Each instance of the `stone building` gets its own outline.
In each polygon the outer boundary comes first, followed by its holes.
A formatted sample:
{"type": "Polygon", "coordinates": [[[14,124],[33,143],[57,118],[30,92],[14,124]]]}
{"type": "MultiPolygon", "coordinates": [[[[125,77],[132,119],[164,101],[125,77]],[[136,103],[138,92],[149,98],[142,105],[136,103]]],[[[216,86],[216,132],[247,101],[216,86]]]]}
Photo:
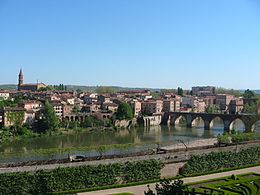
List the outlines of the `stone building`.
{"type": "Polygon", "coordinates": [[[10,95],[10,93],[8,91],[2,90],[0,92],[0,101],[1,99],[5,100],[9,99],[10,95]]]}
{"type": "Polygon", "coordinates": [[[234,100],[234,96],[233,95],[223,94],[217,94],[216,97],[216,105],[219,107],[220,111],[227,111],[230,103],[233,98],[234,100]]]}
{"type": "Polygon", "coordinates": [[[148,101],[143,101],[141,104],[141,109],[143,114],[145,114],[149,115],[154,114],[161,113],[163,109],[163,101],[161,100],[146,100],[148,101]]]}
{"type": "Polygon", "coordinates": [[[229,106],[229,113],[232,114],[240,114],[243,110],[244,106],[243,99],[236,98],[236,99],[231,100],[229,106]]]}
{"type": "Polygon", "coordinates": [[[215,92],[216,88],[212,86],[195,86],[197,87],[192,87],[192,95],[195,96],[201,96],[199,97],[206,96],[210,96],[215,95],[215,92]]]}
{"type": "Polygon", "coordinates": [[[9,127],[15,125],[16,123],[20,125],[22,125],[24,124],[26,120],[26,116],[25,115],[26,109],[19,107],[5,107],[3,110],[2,119],[2,123],[4,127],[9,127]]]}
{"type": "Polygon", "coordinates": [[[42,88],[46,88],[48,86],[43,83],[38,83],[28,84],[24,84],[24,76],[21,68],[20,71],[18,78],[19,76],[18,81],[18,90],[20,91],[24,91],[22,90],[27,91],[27,90],[30,91],[37,91],[42,88]]]}
{"type": "Polygon", "coordinates": [[[139,115],[141,113],[142,109],[142,105],[140,101],[136,100],[133,100],[129,102],[130,107],[131,106],[133,113],[135,117],[139,115]]]}
{"type": "Polygon", "coordinates": [[[161,111],[166,112],[179,112],[180,110],[180,101],[176,99],[165,99],[167,100],[163,100],[163,110],[161,111]]]}

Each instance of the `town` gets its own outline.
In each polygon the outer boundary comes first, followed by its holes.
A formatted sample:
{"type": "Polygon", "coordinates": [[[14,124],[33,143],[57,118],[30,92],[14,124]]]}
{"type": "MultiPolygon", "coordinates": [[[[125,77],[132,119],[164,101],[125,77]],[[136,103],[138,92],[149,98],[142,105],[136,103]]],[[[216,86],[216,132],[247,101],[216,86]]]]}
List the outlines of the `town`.
{"type": "Polygon", "coordinates": [[[193,113],[249,114],[256,114],[260,112],[259,100],[254,92],[247,90],[239,95],[218,93],[216,87],[210,86],[204,86],[194,87],[190,90],[185,91],[181,88],[174,90],[164,90],[153,92],[149,90],[124,90],[111,93],[101,92],[70,91],[65,89],[64,85],[60,85],[55,89],[48,86],[43,83],[28,84],[24,83],[24,79],[23,70],[19,72],[17,90],[0,90],[0,99],[9,102],[9,103],[19,98],[19,102],[10,105],[13,106],[3,105],[0,109],[0,122],[4,128],[14,126],[17,121],[13,119],[22,114],[21,125],[26,125],[30,127],[34,126],[34,123],[41,118],[45,102],[48,101],[53,108],[57,118],[61,122],[76,122],[83,123],[89,117],[93,117],[99,120],[110,120],[115,125],[128,127],[129,123],[121,123],[114,117],[120,104],[125,103],[131,107],[132,113],[129,118],[121,118],[124,119],[130,119],[134,118],[138,119],[139,123],[143,125],[161,125],[164,113],[176,112],[193,113]],[[149,123],[145,122],[149,119],[149,123]]]}

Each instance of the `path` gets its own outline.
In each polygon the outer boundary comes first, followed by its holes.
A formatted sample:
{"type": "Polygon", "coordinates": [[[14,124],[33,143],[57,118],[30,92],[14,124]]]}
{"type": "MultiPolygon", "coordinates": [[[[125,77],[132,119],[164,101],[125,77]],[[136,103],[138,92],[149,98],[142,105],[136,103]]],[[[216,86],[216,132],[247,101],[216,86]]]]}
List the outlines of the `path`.
{"type": "MultiPolygon", "coordinates": [[[[249,173],[252,172],[260,174],[260,166],[256,166],[258,167],[254,167],[236,170],[225,172],[207,175],[204,176],[190,177],[182,179],[184,182],[185,183],[191,183],[201,181],[218,178],[222,177],[231,176],[232,174],[236,175],[249,173]]],[[[106,190],[93,192],[79,193],[79,195],[107,195],[124,192],[128,192],[132,193],[136,195],[144,195],[144,191],[147,190],[147,185],[141,185],[139,186],[127,187],[123,188],[113,189],[106,190]]],[[[155,184],[151,184],[150,187],[153,191],[155,187],[155,184]]]]}

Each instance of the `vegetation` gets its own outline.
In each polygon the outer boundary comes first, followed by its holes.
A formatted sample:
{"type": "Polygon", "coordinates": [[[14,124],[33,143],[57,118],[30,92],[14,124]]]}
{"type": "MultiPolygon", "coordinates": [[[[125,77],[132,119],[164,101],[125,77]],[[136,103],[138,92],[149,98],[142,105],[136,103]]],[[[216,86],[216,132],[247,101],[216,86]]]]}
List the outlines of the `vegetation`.
{"type": "Polygon", "coordinates": [[[112,185],[116,183],[127,183],[133,181],[142,181],[154,179],[158,179],[160,176],[160,171],[162,167],[162,163],[160,161],[152,160],[135,162],[130,162],[123,164],[113,164],[93,166],[84,166],[76,167],[60,168],[49,171],[25,172],[10,173],[0,174],[0,189],[1,193],[6,194],[47,194],[53,192],[57,192],[61,191],[70,190],[84,189],[109,185],[112,185]]]}
{"type": "Polygon", "coordinates": [[[129,120],[133,118],[133,112],[131,106],[127,103],[121,103],[120,105],[119,103],[118,109],[116,113],[116,118],[120,120],[129,120]]]}
{"type": "Polygon", "coordinates": [[[161,180],[160,184],[156,184],[156,194],[149,188],[149,184],[148,187],[148,191],[146,192],[145,190],[144,194],[147,195],[181,195],[190,194],[187,186],[185,185],[184,184],[182,180],[175,180],[172,182],[171,180],[165,179],[163,180],[161,180]]]}
{"type": "Polygon", "coordinates": [[[240,97],[241,95],[240,91],[238,90],[230,89],[220,88],[216,88],[215,93],[218,94],[228,94],[233,95],[237,97],[240,97]]]}
{"type": "Polygon", "coordinates": [[[184,94],[183,89],[179,87],[177,89],[177,95],[183,96],[184,94]]]}
{"type": "Polygon", "coordinates": [[[112,94],[116,92],[115,88],[111,87],[101,86],[99,88],[98,86],[95,90],[96,93],[101,94],[112,94]]]}
{"type": "Polygon", "coordinates": [[[208,113],[218,113],[218,107],[217,109],[216,105],[213,105],[206,107],[205,112],[208,113]]]}
{"type": "Polygon", "coordinates": [[[202,182],[193,184],[189,186],[189,191],[195,194],[232,194],[237,195],[235,194],[252,195],[256,195],[260,194],[260,175],[254,174],[248,174],[246,175],[238,175],[240,176],[233,175],[230,177],[221,178],[202,182]],[[194,187],[196,189],[191,189],[194,187]]]}
{"type": "Polygon", "coordinates": [[[218,143],[223,144],[230,144],[230,142],[233,143],[239,143],[247,141],[260,140],[260,134],[258,133],[237,133],[235,134],[228,134],[220,135],[216,138],[218,139],[218,143]]]}
{"type": "Polygon", "coordinates": [[[47,131],[49,132],[54,131],[58,129],[59,121],[54,110],[53,106],[46,100],[45,104],[44,105],[43,114],[42,119],[38,121],[37,128],[39,130],[42,132],[46,132],[47,131]]]}
{"type": "Polygon", "coordinates": [[[256,96],[255,92],[248,89],[244,92],[243,97],[249,99],[257,97],[256,96]]]}
{"type": "Polygon", "coordinates": [[[253,147],[236,153],[234,152],[213,152],[209,154],[192,156],[190,160],[184,165],[182,172],[182,174],[187,175],[191,175],[201,173],[208,172],[212,170],[220,170],[226,168],[238,167],[241,166],[253,164],[260,162],[260,147],[253,147]]]}

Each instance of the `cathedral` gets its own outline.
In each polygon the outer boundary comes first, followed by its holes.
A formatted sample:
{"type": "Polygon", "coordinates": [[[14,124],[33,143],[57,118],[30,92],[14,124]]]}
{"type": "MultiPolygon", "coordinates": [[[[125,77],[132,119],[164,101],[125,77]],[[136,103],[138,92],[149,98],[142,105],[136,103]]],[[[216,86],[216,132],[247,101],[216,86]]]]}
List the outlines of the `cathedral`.
{"type": "Polygon", "coordinates": [[[28,84],[24,84],[24,76],[21,68],[19,73],[18,80],[18,90],[20,91],[24,90],[31,91],[37,91],[42,88],[46,88],[48,86],[43,83],[38,83],[28,84]]]}

